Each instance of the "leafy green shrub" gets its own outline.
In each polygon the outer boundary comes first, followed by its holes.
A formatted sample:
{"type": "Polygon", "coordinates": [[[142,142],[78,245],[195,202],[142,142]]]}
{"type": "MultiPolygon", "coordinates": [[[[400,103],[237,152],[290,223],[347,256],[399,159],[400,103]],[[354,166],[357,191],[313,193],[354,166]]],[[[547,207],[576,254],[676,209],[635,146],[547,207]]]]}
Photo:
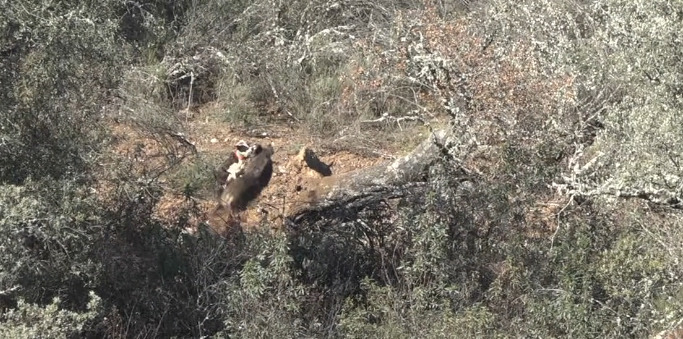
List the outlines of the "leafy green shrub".
{"type": "Polygon", "coordinates": [[[569,158],[570,166],[566,172],[568,189],[587,195],[638,196],[660,203],[676,204],[679,199],[680,155],[669,147],[681,140],[679,115],[673,113],[680,110],[680,49],[678,43],[681,34],[680,3],[639,1],[632,2],[604,0],[606,1],[572,3],[568,2],[531,1],[519,3],[496,2],[484,13],[487,17],[483,26],[492,31],[512,32],[507,36],[533,36],[537,41],[533,50],[546,73],[553,74],[567,74],[574,79],[575,109],[580,111],[582,122],[573,129],[581,142],[569,158]]]}
{"type": "Polygon", "coordinates": [[[677,271],[676,264],[662,260],[667,253],[667,249],[651,245],[652,238],[644,232],[637,215],[629,216],[630,222],[622,223],[615,210],[606,212],[610,208],[584,206],[569,212],[563,226],[567,228],[556,238],[556,248],[543,254],[548,262],[545,271],[529,289],[524,298],[523,325],[515,326],[518,333],[535,336],[571,337],[592,337],[596,336],[615,337],[641,337],[653,333],[658,327],[653,325],[674,314],[663,312],[665,308],[654,302],[666,295],[670,297],[676,295],[679,285],[672,274],[677,271]],[[592,211],[590,217],[581,217],[587,211],[592,211]]]}
{"type": "Polygon", "coordinates": [[[56,298],[48,305],[43,307],[20,300],[19,301],[16,309],[12,309],[3,315],[4,321],[0,323],[0,335],[9,338],[34,338],[39,337],[62,338],[69,338],[80,335],[95,319],[101,315],[101,300],[95,293],[91,292],[86,311],[81,313],[69,311],[60,308],[60,299],[56,298]]]}
{"type": "Polygon", "coordinates": [[[191,10],[193,3],[189,1],[177,1],[169,2],[154,0],[119,3],[116,7],[119,14],[119,34],[135,48],[144,63],[151,63],[162,59],[166,45],[172,42],[178,31],[185,22],[187,12],[191,10]]]}
{"type": "Polygon", "coordinates": [[[120,60],[126,56],[126,50],[116,35],[117,22],[113,20],[115,6],[113,1],[79,5],[66,3],[54,4],[35,2],[29,4],[9,3],[5,2],[0,17],[3,49],[7,48],[9,58],[4,58],[0,64],[0,74],[5,79],[0,90],[3,103],[0,107],[0,113],[3,117],[0,133],[0,182],[20,183],[30,176],[38,178],[49,176],[57,179],[84,171],[92,162],[100,141],[102,107],[108,91],[117,84],[120,60]]]}
{"type": "Polygon", "coordinates": [[[402,10],[421,7],[419,2],[388,2],[383,4],[348,1],[340,2],[323,0],[319,1],[297,1],[275,6],[267,2],[243,3],[212,1],[198,5],[194,16],[188,19],[173,50],[168,53],[171,60],[176,60],[178,55],[193,54],[199,49],[214,49],[225,59],[222,77],[211,85],[217,95],[218,115],[224,115],[223,120],[244,123],[283,120],[302,122],[317,132],[327,135],[346,127],[348,121],[381,117],[383,113],[399,116],[416,113],[423,114],[414,91],[419,86],[406,79],[401,67],[393,68],[400,60],[399,52],[382,53],[387,50],[399,50],[408,27],[407,20],[399,16],[402,10]],[[358,76],[354,79],[348,76],[354,71],[358,76]],[[228,25],[222,22],[229,17],[228,25]],[[399,20],[394,24],[393,15],[399,20]]]}
{"type": "Polygon", "coordinates": [[[293,260],[289,252],[287,237],[283,235],[269,236],[262,237],[257,234],[251,236],[247,241],[256,247],[249,250],[253,255],[246,261],[237,275],[223,281],[222,285],[226,311],[224,334],[230,336],[235,335],[239,337],[262,338],[274,336],[281,337],[299,337],[306,332],[307,327],[315,329],[316,324],[306,323],[301,317],[303,298],[307,295],[305,287],[296,280],[296,271],[291,264],[293,260]]]}
{"type": "Polygon", "coordinates": [[[0,211],[0,284],[3,312],[18,316],[16,326],[8,322],[8,331],[20,330],[21,299],[31,304],[45,305],[55,298],[61,299],[60,306],[49,306],[46,311],[63,314],[53,320],[63,319],[64,333],[129,336],[143,334],[165,336],[215,333],[221,328],[222,312],[216,311],[216,291],[211,289],[216,280],[227,278],[242,260],[237,254],[240,247],[229,246],[214,235],[204,232],[197,238],[181,233],[181,229],[167,229],[152,217],[153,209],[161,194],[158,184],[121,175],[114,181],[118,184],[106,203],[86,186],[65,180],[25,181],[24,186],[4,185],[0,188],[0,202],[5,208],[0,211]],[[65,310],[86,310],[89,294],[92,290],[102,299],[100,317],[80,321],[65,310]]]}
{"type": "Polygon", "coordinates": [[[4,288],[21,287],[18,295],[30,302],[46,302],[54,297],[59,297],[71,305],[79,305],[89,290],[95,289],[101,269],[100,264],[93,259],[94,244],[101,240],[103,233],[99,221],[96,202],[82,187],[67,181],[44,181],[42,182],[28,182],[23,186],[4,185],[0,187],[0,199],[3,209],[0,213],[0,228],[2,248],[0,255],[1,283],[4,288]]]}
{"type": "Polygon", "coordinates": [[[167,5],[155,2],[79,4],[3,3],[0,19],[3,86],[1,90],[0,171],[0,332],[9,336],[210,337],[643,337],[681,325],[683,299],[679,258],[683,253],[679,207],[678,142],[681,123],[675,113],[680,106],[680,3],[660,1],[486,1],[463,18],[446,15],[454,3],[323,1],[285,3],[216,1],[167,5]],[[189,195],[200,193],[219,159],[201,158],[183,163],[193,148],[180,133],[191,116],[178,114],[177,109],[212,100],[224,120],[250,124],[283,119],[298,120],[324,133],[377,131],[380,125],[360,120],[448,113],[457,143],[447,145],[443,160],[432,164],[427,184],[400,199],[342,209],[300,225],[286,236],[255,233],[225,241],[202,227],[192,236],[181,231],[184,220],[172,225],[152,216],[164,189],[158,177],[167,173],[172,187],[189,195]],[[125,74],[120,91],[122,117],[155,141],[163,157],[157,169],[137,172],[134,159],[100,157],[105,124],[100,118],[108,91],[116,86],[121,74],[125,74]],[[142,65],[120,72],[130,56],[125,40],[149,55],[142,65]],[[124,23],[113,19],[125,12],[124,23]],[[178,33],[178,41],[163,44],[178,33]],[[100,171],[88,172],[97,163],[100,171]]]}
{"type": "Polygon", "coordinates": [[[434,307],[426,309],[415,309],[406,307],[404,299],[412,295],[416,298],[423,298],[422,301],[433,302],[431,296],[423,294],[421,288],[413,291],[401,291],[388,286],[381,287],[374,283],[368,281],[363,284],[363,292],[367,300],[365,305],[359,305],[347,304],[339,322],[339,331],[344,337],[353,338],[413,338],[417,337],[426,338],[465,337],[471,338],[496,337],[495,324],[496,316],[489,311],[483,306],[474,305],[460,312],[456,313],[447,307],[434,307]]]}
{"type": "Polygon", "coordinates": [[[452,181],[454,173],[443,169],[443,163],[434,167],[430,176],[431,188],[425,197],[415,197],[407,200],[401,211],[401,219],[394,225],[395,229],[379,242],[394,254],[385,258],[377,269],[383,271],[379,276],[385,278],[377,281],[367,278],[361,282],[359,291],[347,298],[338,321],[340,334],[350,337],[409,338],[414,337],[437,338],[447,336],[493,335],[495,316],[483,307],[459,310],[454,302],[463,297],[461,286],[453,281],[452,275],[456,275],[461,263],[458,258],[459,254],[451,250],[453,238],[449,231],[458,224],[452,217],[455,212],[457,183],[452,181]]]}
{"type": "Polygon", "coordinates": [[[171,171],[168,175],[170,185],[172,190],[181,192],[188,197],[201,196],[210,199],[214,193],[215,183],[213,173],[214,169],[218,168],[224,160],[217,157],[206,158],[202,156],[198,156],[182,163],[171,171]]]}
{"type": "Polygon", "coordinates": [[[249,84],[239,80],[236,76],[226,75],[219,80],[217,91],[218,105],[216,116],[212,118],[222,121],[233,123],[237,125],[256,125],[263,117],[259,110],[257,103],[263,101],[257,97],[260,95],[269,95],[263,88],[258,91],[249,84]]]}

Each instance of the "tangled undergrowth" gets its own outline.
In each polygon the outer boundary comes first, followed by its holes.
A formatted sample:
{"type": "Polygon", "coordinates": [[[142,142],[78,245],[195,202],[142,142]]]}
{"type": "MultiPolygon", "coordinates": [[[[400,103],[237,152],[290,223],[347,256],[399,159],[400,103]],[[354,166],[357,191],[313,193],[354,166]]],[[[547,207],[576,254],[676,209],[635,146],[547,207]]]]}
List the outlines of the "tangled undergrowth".
{"type": "Polygon", "coordinates": [[[681,282],[681,155],[675,147],[683,137],[680,50],[683,6],[672,1],[420,1],[208,1],[173,2],[0,2],[0,77],[0,161],[0,332],[5,337],[384,337],[389,338],[436,337],[664,337],[681,331],[683,303],[681,282]],[[203,124],[229,124],[234,134],[259,135],[263,130],[320,139],[329,149],[394,155],[431,127],[445,128],[452,135],[423,181],[393,199],[376,199],[306,220],[287,232],[255,231],[224,239],[202,226],[192,235],[182,231],[196,210],[170,222],[154,216],[160,202],[169,191],[181,192],[189,204],[201,198],[207,184],[202,178],[221,158],[203,152],[190,127],[203,124]],[[126,125],[157,146],[153,150],[141,143],[127,152],[116,152],[116,124],[126,125]]]}

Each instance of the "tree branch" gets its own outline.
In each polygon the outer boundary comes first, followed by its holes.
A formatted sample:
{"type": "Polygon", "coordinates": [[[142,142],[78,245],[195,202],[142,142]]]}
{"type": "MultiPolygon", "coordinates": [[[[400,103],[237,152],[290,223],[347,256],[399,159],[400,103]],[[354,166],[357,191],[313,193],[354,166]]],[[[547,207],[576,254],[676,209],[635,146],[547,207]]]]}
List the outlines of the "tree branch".
{"type": "MultiPolygon", "coordinates": [[[[358,170],[338,176],[330,176],[322,178],[318,186],[308,193],[312,204],[295,211],[289,216],[285,222],[292,227],[303,222],[312,222],[323,217],[341,217],[383,200],[406,197],[410,193],[425,193],[428,170],[435,162],[447,158],[453,158],[449,153],[449,146],[453,139],[452,130],[445,129],[433,133],[409,154],[394,161],[384,163],[368,168],[358,170]]],[[[463,168],[463,174],[468,174],[463,168]]]]}

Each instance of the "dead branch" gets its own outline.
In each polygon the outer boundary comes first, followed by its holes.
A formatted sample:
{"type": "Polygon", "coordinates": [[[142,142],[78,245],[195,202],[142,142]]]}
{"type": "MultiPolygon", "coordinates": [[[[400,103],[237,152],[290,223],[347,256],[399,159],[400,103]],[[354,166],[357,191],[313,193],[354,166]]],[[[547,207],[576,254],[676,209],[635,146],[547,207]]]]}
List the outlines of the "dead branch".
{"type": "Polygon", "coordinates": [[[12,287],[4,290],[0,291],[0,296],[5,296],[9,295],[14,292],[20,289],[20,286],[18,285],[16,285],[12,287]]]}
{"type": "Polygon", "coordinates": [[[586,191],[576,188],[571,185],[553,183],[551,186],[561,193],[571,196],[589,197],[604,196],[611,196],[616,198],[635,199],[639,199],[657,205],[665,206],[675,209],[683,209],[683,199],[678,192],[662,189],[653,189],[649,190],[632,188],[605,186],[592,190],[586,191]]]}
{"type": "Polygon", "coordinates": [[[300,225],[311,225],[336,219],[341,220],[353,218],[362,210],[366,208],[374,208],[379,202],[394,199],[403,198],[413,194],[424,194],[427,187],[426,182],[417,182],[415,183],[410,183],[400,186],[378,186],[370,187],[357,193],[338,197],[334,199],[326,199],[308,208],[301,210],[285,219],[285,225],[291,230],[298,230],[300,225]]]}
{"type": "Polygon", "coordinates": [[[369,187],[398,186],[413,182],[422,182],[425,178],[429,167],[442,156],[442,151],[439,145],[446,145],[450,138],[449,131],[442,130],[432,134],[409,154],[392,162],[387,162],[365,169],[358,170],[341,176],[333,176],[324,181],[318,196],[331,200],[344,196],[351,196],[360,194],[369,187]]]}
{"type": "Polygon", "coordinates": [[[407,116],[397,117],[392,116],[385,112],[380,118],[371,120],[364,120],[360,122],[365,123],[381,123],[386,121],[391,122],[395,122],[399,127],[402,130],[401,122],[406,121],[421,121],[424,125],[428,123],[420,116],[415,115],[411,116],[407,116]]]}
{"type": "MultiPolygon", "coordinates": [[[[319,219],[332,218],[342,218],[346,215],[354,215],[351,212],[387,199],[392,199],[405,197],[410,194],[418,193],[422,194],[426,188],[426,181],[429,168],[437,161],[451,158],[448,145],[452,142],[453,136],[451,130],[442,130],[432,134],[409,154],[392,162],[386,162],[376,166],[351,172],[340,176],[331,176],[322,178],[320,184],[314,191],[308,193],[312,200],[312,204],[295,212],[287,218],[286,223],[289,227],[295,229],[297,224],[314,222],[319,219]]],[[[463,176],[467,176],[467,171],[462,169],[463,176]]]]}

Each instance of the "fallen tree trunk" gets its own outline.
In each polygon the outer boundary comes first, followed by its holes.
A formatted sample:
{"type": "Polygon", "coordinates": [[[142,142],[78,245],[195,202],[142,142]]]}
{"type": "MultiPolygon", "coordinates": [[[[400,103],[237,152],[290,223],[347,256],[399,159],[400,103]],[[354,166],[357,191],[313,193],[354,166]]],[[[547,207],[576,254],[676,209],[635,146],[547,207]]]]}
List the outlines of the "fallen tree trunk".
{"type": "Polygon", "coordinates": [[[362,209],[371,208],[381,202],[396,199],[404,198],[413,194],[425,194],[427,186],[425,182],[416,182],[398,186],[374,186],[359,190],[354,191],[353,194],[348,193],[343,196],[337,196],[331,199],[327,198],[308,207],[300,210],[285,219],[286,225],[291,229],[298,229],[297,225],[323,223],[332,219],[354,219],[362,209]]]}
{"type": "Polygon", "coordinates": [[[334,215],[341,216],[353,210],[359,210],[364,206],[378,202],[385,199],[392,199],[404,197],[409,194],[424,192],[428,172],[430,167],[438,161],[451,156],[448,152],[448,146],[452,139],[452,133],[448,130],[441,130],[433,133],[409,154],[394,161],[336,176],[335,175],[322,178],[318,186],[308,192],[311,205],[295,211],[286,218],[286,223],[291,226],[307,221],[312,221],[325,215],[330,216],[334,215]]]}
{"type": "Polygon", "coordinates": [[[383,163],[372,167],[358,170],[339,176],[324,177],[321,181],[321,185],[318,189],[317,198],[325,200],[335,200],[347,196],[353,196],[363,194],[363,192],[374,187],[400,186],[408,183],[424,181],[429,167],[443,155],[443,148],[447,141],[448,135],[446,129],[431,134],[409,154],[392,162],[383,163]]]}

